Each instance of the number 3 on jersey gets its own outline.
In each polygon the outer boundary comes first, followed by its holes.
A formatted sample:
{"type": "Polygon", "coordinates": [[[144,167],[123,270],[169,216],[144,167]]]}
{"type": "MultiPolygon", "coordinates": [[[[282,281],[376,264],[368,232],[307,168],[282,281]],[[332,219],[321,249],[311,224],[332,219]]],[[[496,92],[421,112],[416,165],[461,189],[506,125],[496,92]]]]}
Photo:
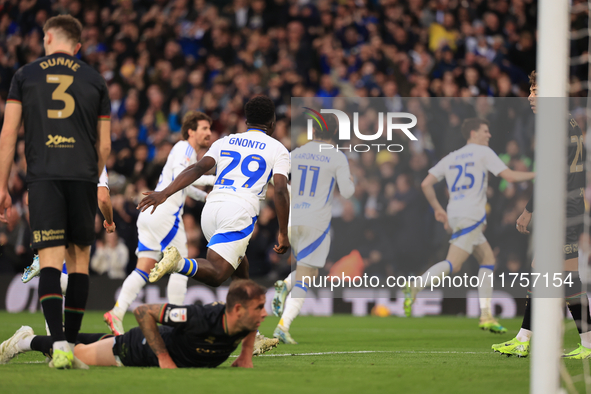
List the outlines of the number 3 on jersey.
{"type": "MultiPolygon", "coordinates": [[[[267,165],[262,156],[253,154],[244,158],[240,167],[242,174],[248,178],[244,184],[240,187],[247,188],[251,188],[262,176],[265,173],[267,165]],[[250,163],[257,163],[257,169],[253,171],[249,169],[250,163]]],[[[220,185],[229,186],[234,184],[234,180],[226,178],[225,177],[240,164],[242,158],[239,152],[226,150],[221,150],[221,156],[226,156],[231,158],[232,160],[228,166],[221,172],[214,185],[220,185]]]]}
{"type": "Polygon", "coordinates": [[[452,193],[453,192],[470,189],[474,186],[475,180],[473,174],[469,173],[469,168],[474,166],[474,162],[468,162],[463,165],[465,166],[458,165],[450,166],[450,169],[457,169],[458,173],[451,189],[452,193]],[[465,184],[461,186],[457,186],[458,182],[462,176],[462,172],[464,175],[464,177],[469,179],[470,183],[467,185],[465,184]]]}
{"type": "Polygon", "coordinates": [[[65,75],[58,75],[48,74],[46,77],[46,82],[52,84],[58,84],[52,94],[52,100],[64,102],[64,108],[61,110],[47,110],[47,116],[51,119],[64,119],[70,117],[74,111],[75,107],[75,100],[70,94],[66,93],[67,88],[72,84],[74,80],[73,76],[65,75]]]}

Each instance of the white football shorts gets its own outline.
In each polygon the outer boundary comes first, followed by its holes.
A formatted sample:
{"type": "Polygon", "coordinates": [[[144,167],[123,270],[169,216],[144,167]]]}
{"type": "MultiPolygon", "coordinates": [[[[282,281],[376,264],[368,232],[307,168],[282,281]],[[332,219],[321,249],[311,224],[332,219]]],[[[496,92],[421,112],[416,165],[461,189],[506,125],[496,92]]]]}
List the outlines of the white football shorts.
{"type": "Polygon", "coordinates": [[[297,264],[313,268],[320,268],[324,267],[330,248],[330,224],[325,231],[303,225],[291,226],[289,234],[290,242],[297,264]]]}
{"type": "Polygon", "coordinates": [[[137,221],[138,233],[138,247],[135,254],[139,257],[147,257],[152,258],[158,261],[162,258],[162,251],[168,246],[173,246],[177,248],[182,257],[187,257],[188,253],[187,240],[183,221],[180,215],[180,210],[175,214],[170,214],[164,211],[159,212],[157,208],[154,214],[150,214],[150,210],[140,213],[137,221]]]}
{"type": "Polygon", "coordinates": [[[223,201],[206,202],[202,212],[201,223],[202,230],[208,242],[207,247],[217,253],[235,268],[236,270],[244,256],[258,216],[252,217],[245,208],[235,203],[223,201]]]}
{"type": "Polygon", "coordinates": [[[481,245],[487,241],[483,233],[486,222],[486,217],[483,217],[480,221],[464,218],[453,218],[447,219],[452,230],[452,235],[449,242],[471,254],[475,246],[481,245]]]}

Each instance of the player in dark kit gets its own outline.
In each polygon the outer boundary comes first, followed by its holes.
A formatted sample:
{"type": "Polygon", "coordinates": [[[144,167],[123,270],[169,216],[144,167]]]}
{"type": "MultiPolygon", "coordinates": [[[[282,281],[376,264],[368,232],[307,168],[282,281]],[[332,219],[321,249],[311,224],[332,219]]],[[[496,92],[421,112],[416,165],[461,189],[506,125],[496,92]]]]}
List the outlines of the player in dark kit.
{"type": "MultiPolygon", "coordinates": [[[[217,303],[201,306],[194,305],[178,306],[169,304],[155,305],[142,305],[134,311],[139,326],[122,335],[115,337],[105,334],[79,334],[79,343],[75,349],[76,357],[89,365],[108,366],[128,366],[172,368],[213,368],[224,362],[242,341],[241,353],[231,366],[252,368],[252,356],[255,333],[267,314],[264,308],[266,289],[251,280],[240,279],[232,282],[227,295],[226,304],[217,303]]],[[[51,337],[35,336],[31,327],[23,326],[9,339],[0,345],[0,364],[4,364],[17,354],[33,350],[42,352],[47,355],[51,354],[51,337]]]]}
{"type": "Polygon", "coordinates": [[[25,132],[25,153],[28,166],[26,179],[29,192],[30,223],[32,232],[32,247],[39,250],[41,272],[38,290],[43,311],[54,342],[53,366],[57,368],[86,367],[74,359],[72,349],[81,325],[88,294],[88,271],[90,247],[94,240],[94,220],[97,203],[96,184],[110,150],[110,102],[105,81],[98,72],[73,56],[79,51],[82,27],[79,21],[67,15],[50,18],[44,26],[44,45],[46,56],[20,68],[12,80],[6,107],[4,124],[0,137],[0,220],[5,221],[11,207],[11,199],[8,193],[8,178],[13,160],[18,131],[23,120],[25,132]],[[62,295],[60,287],[60,276],[67,246],[69,256],[67,267],[69,278],[65,301],[65,325],[62,327],[62,295]]]}
{"type": "MultiPolygon", "coordinates": [[[[583,297],[587,298],[587,293],[583,291],[578,272],[578,246],[579,238],[583,231],[583,221],[585,210],[584,196],[585,182],[585,172],[584,165],[586,158],[586,152],[582,132],[575,119],[570,115],[568,127],[568,160],[566,222],[566,238],[564,246],[564,280],[569,274],[573,284],[565,287],[565,294],[567,305],[574,319],[581,338],[581,344],[573,352],[563,355],[564,358],[582,359],[591,357],[591,317],[583,305],[588,305],[588,301],[580,302],[583,297]],[[582,317],[586,316],[587,328],[583,330],[582,317]]],[[[492,345],[492,349],[503,354],[524,357],[529,354],[530,340],[532,334],[531,327],[531,315],[532,301],[531,294],[528,294],[525,313],[521,328],[516,337],[508,342],[492,345]]],[[[527,228],[531,220],[534,207],[533,195],[517,222],[516,227],[518,231],[525,234],[529,233],[527,228]]],[[[536,102],[537,94],[536,75],[535,71],[530,74],[530,92],[529,101],[534,114],[536,111],[536,102]]]]}

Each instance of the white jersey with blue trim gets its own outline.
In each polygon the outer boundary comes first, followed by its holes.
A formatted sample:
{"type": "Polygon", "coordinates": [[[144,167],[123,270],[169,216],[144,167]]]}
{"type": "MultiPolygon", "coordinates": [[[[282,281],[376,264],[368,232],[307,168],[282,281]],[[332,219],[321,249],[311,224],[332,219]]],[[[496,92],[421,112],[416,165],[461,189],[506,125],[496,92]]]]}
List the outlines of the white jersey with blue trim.
{"type": "Polygon", "coordinates": [[[291,206],[291,226],[303,225],[315,228],[322,231],[326,230],[332,218],[332,202],[334,194],[333,190],[338,184],[340,194],[347,199],[354,194],[354,184],[351,178],[348,160],[344,153],[333,150],[319,152],[320,141],[312,141],[298,148],[291,152],[292,167],[291,190],[292,199],[291,206]]]}
{"type": "Polygon", "coordinates": [[[108,178],[107,169],[105,165],[98,182],[97,187],[105,187],[108,189],[109,189],[108,182],[108,178]]]}
{"type": "Polygon", "coordinates": [[[207,199],[208,202],[225,201],[231,200],[244,207],[251,216],[258,216],[260,209],[260,201],[265,198],[267,185],[273,175],[281,174],[287,177],[290,170],[289,152],[279,141],[258,130],[251,129],[244,133],[229,135],[214,142],[209,150],[205,155],[214,159],[217,166],[215,184],[207,199]]]}
{"type": "MultiPolygon", "coordinates": [[[[181,172],[189,166],[197,162],[197,158],[195,150],[187,141],[183,140],[176,143],[170,152],[157,184],[155,191],[160,191],[167,187],[181,172]]],[[[156,209],[155,213],[160,213],[174,215],[178,213],[182,214],[182,208],[184,204],[186,195],[186,188],[173,194],[163,203],[156,209]]],[[[148,210],[142,213],[149,213],[152,211],[148,210]]]]}
{"type": "Polygon", "coordinates": [[[508,168],[490,147],[471,143],[447,155],[428,172],[433,175],[439,180],[446,179],[450,197],[447,209],[448,218],[467,218],[479,221],[486,215],[486,194],[488,183],[488,171],[496,175],[508,168]]]}

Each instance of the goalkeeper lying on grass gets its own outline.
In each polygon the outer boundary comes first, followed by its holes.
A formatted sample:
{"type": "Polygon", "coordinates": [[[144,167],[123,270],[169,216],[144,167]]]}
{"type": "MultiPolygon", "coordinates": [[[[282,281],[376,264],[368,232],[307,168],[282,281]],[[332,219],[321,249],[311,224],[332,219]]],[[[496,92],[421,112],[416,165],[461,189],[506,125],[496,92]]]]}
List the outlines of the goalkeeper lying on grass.
{"type": "MultiPolygon", "coordinates": [[[[230,286],[225,303],[215,303],[202,306],[193,305],[179,306],[168,304],[141,305],[133,312],[140,325],[121,336],[114,336],[103,334],[79,334],[74,353],[76,358],[88,365],[107,366],[158,366],[162,368],[215,367],[224,362],[242,341],[241,353],[231,366],[251,368],[253,347],[256,331],[267,314],[264,308],[266,289],[250,280],[234,280],[230,286]]],[[[9,339],[0,345],[0,364],[6,363],[18,353],[35,350],[50,356],[52,343],[51,337],[35,335],[30,327],[23,326],[9,339]]]]}

